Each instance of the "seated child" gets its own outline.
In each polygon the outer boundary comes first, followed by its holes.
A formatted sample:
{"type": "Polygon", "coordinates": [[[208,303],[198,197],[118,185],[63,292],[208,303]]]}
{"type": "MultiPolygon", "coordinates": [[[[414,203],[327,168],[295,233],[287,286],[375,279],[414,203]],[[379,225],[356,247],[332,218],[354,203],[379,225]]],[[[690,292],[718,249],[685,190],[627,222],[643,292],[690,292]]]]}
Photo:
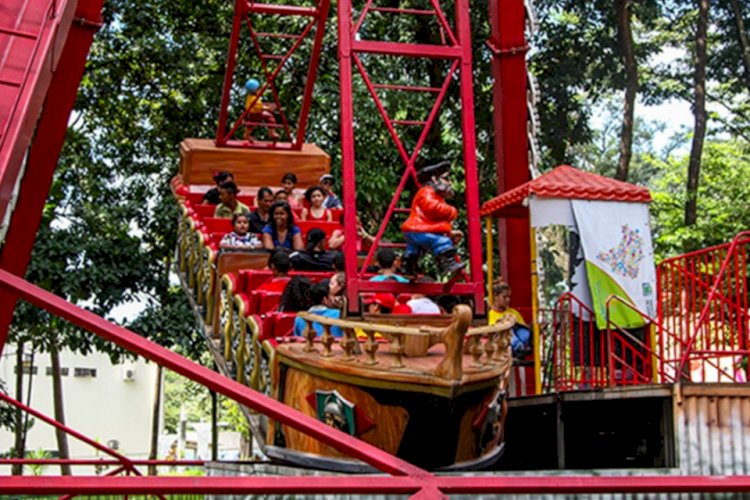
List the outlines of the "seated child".
{"type": "MultiPolygon", "coordinates": [[[[327,317],[339,319],[340,315],[340,310],[331,306],[329,299],[329,283],[327,279],[313,285],[310,289],[309,294],[314,305],[307,310],[311,313],[327,317]]],[[[293,332],[295,336],[302,336],[306,325],[306,321],[299,317],[295,319],[293,332]]],[[[323,325],[313,321],[312,326],[318,336],[324,335],[323,325]]],[[[336,337],[342,337],[344,332],[338,327],[335,326],[330,329],[332,335],[336,337]]]]}
{"type": "Polygon", "coordinates": [[[493,290],[494,300],[491,308],[488,313],[488,323],[492,325],[508,314],[513,315],[516,319],[516,325],[513,327],[511,339],[511,347],[514,356],[520,356],[526,354],[531,347],[531,333],[520,312],[513,308],[509,307],[510,302],[511,290],[510,286],[501,280],[493,284],[493,290]]]}
{"type": "Polygon", "coordinates": [[[288,275],[291,265],[287,251],[283,249],[277,249],[269,256],[268,266],[272,273],[272,277],[257,288],[259,290],[284,292],[290,279],[288,275]]]}
{"type": "Polygon", "coordinates": [[[409,280],[398,274],[399,260],[395,252],[390,248],[380,248],[377,252],[376,257],[379,267],[378,274],[369,280],[374,282],[393,281],[403,283],[408,283],[409,280]]]}
{"type": "MultiPolygon", "coordinates": [[[[269,104],[264,104],[260,96],[257,94],[260,88],[260,84],[256,79],[251,79],[246,82],[245,87],[247,93],[244,106],[247,111],[246,117],[246,124],[244,134],[244,141],[251,141],[250,135],[254,125],[247,122],[261,122],[276,125],[276,120],[274,115],[275,105],[269,104]]],[[[271,140],[276,142],[279,138],[279,134],[274,127],[268,127],[268,135],[271,140]]]]}
{"type": "Polygon", "coordinates": [[[248,213],[235,213],[232,217],[233,231],[225,235],[222,239],[219,246],[222,249],[258,249],[263,247],[262,243],[255,234],[249,233],[250,223],[248,213]]]}

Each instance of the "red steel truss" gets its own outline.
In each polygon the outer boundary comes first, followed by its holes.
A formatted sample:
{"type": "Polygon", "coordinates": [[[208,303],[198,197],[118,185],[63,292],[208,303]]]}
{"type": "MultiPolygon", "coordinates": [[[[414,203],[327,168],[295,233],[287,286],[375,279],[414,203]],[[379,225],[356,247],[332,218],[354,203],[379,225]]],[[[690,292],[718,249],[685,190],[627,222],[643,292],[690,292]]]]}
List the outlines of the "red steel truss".
{"type": "Polygon", "coordinates": [[[475,313],[484,315],[484,281],[482,271],[482,249],[477,170],[472,68],[471,32],[468,0],[455,0],[456,17],[454,28],[450,25],[438,0],[430,0],[431,10],[376,7],[373,0],[367,0],[355,20],[352,0],[340,0],[338,4],[343,192],[347,292],[350,312],[358,312],[358,295],[363,292],[378,292],[468,295],[474,299],[475,313]],[[459,76],[460,100],[462,119],[463,159],[468,236],[468,274],[464,273],[462,283],[454,279],[445,284],[403,284],[391,282],[373,283],[364,278],[364,272],[371,261],[383,235],[395,212],[401,195],[409,179],[416,181],[415,164],[427,137],[439,114],[439,109],[457,72],[459,76]],[[353,73],[352,66],[356,67],[369,92],[405,167],[363,266],[358,268],[356,250],[357,227],[356,176],[357,169],[355,157],[353,73]],[[438,59],[450,61],[450,66],[441,87],[393,85],[373,82],[362,60],[361,55],[438,59]],[[370,12],[384,12],[396,15],[419,15],[434,16],[442,34],[442,44],[424,44],[360,39],[359,30],[370,12]],[[377,90],[435,93],[435,101],[425,120],[396,120],[390,116],[378,94],[377,90]],[[407,150],[396,127],[413,127],[421,127],[421,132],[412,152],[407,150]]]}
{"type": "Polygon", "coordinates": [[[228,54],[216,140],[217,146],[234,146],[258,148],[283,148],[297,150],[302,148],[312,100],[312,92],[317,73],[324,32],[330,4],[330,0],[317,0],[315,7],[290,6],[256,2],[252,0],[236,0],[234,18],[228,54]],[[271,93],[281,124],[250,123],[251,126],[276,128],[282,131],[281,136],[289,139],[288,143],[254,141],[249,144],[232,139],[235,134],[246,122],[248,111],[244,110],[234,123],[229,126],[230,97],[235,75],[236,60],[243,24],[247,27],[247,31],[263,71],[263,75],[258,75],[262,83],[248,109],[267,91],[271,93]],[[280,73],[314,29],[313,43],[297,127],[293,130],[279,98],[276,82],[280,73]],[[299,34],[261,32],[255,28],[254,21],[263,16],[301,17],[309,20],[299,34]],[[262,39],[288,40],[290,45],[284,54],[273,54],[264,52],[262,39]]]}

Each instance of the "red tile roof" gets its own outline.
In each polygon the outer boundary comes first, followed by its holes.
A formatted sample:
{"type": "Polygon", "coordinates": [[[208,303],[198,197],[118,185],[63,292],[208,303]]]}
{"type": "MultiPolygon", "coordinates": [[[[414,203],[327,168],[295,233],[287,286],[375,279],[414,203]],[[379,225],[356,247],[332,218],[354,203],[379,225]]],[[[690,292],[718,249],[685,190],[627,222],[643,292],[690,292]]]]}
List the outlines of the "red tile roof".
{"type": "Polygon", "coordinates": [[[481,208],[481,215],[486,216],[506,207],[519,204],[527,197],[532,194],[543,197],[555,198],[619,201],[632,202],[650,202],[652,199],[647,188],[586,172],[580,170],[568,165],[563,165],[557,167],[541,176],[502,194],[484,203],[481,208]]]}

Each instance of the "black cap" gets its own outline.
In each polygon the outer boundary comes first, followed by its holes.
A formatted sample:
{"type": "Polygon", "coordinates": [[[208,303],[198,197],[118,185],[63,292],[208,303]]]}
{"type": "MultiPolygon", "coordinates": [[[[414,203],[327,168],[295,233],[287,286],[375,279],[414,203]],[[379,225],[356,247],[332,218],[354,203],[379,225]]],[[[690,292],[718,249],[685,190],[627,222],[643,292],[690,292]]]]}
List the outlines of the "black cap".
{"type": "Polygon", "coordinates": [[[450,169],[451,161],[445,160],[438,163],[432,165],[428,165],[421,168],[419,170],[417,173],[417,179],[420,184],[429,181],[431,177],[435,176],[439,176],[446,172],[450,169]]]}

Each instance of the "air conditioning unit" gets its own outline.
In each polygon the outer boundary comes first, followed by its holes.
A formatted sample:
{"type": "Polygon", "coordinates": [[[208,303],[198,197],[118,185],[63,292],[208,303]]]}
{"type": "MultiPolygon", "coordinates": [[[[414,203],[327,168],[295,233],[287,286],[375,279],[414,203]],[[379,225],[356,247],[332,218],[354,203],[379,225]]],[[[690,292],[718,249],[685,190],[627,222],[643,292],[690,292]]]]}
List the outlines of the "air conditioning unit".
{"type": "Polygon", "coordinates": [[[135,380],[136,374],[135,367],[132,365],[124,365],[122,371],[122,377],[123,381],[128,382],[136,381],[135,380]]]}

